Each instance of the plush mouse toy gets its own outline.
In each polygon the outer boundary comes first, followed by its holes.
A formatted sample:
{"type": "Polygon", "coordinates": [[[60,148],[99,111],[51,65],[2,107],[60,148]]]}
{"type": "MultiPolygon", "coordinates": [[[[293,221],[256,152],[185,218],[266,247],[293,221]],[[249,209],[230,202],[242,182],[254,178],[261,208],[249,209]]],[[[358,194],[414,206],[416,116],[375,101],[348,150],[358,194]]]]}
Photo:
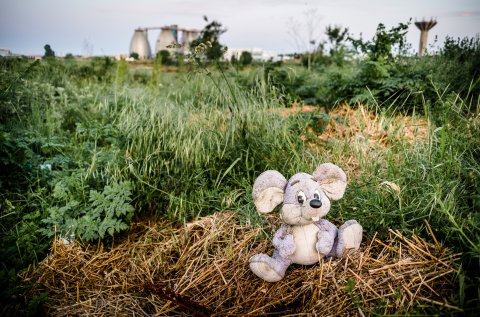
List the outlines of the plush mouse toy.
{"type": "Polygon", "coordinates": [[[253,197],[256,208],[261,213],[270,213],[277,205],[281,204],[280,217],[284,223],[274,236],[272,243],[275,249],[271,257],[265,254],[258,254],[251,257],[249,261],[250,269],[259,277],[268,282],[275,282],[281,280],[290,264],[310,265],[318,262],[321,258],[330,256],[341,257],[346,253],[358,250],[362,239],[362,228],[356,220],[348,220],[338,228],[330,222],[321,218],[329,212],[332,200],[337,200],[343,197],[346,186],[346,174],[342,169],[331,163],[320,164],[312,175],[305,173],[297,173],[288,180],[280,173],[274,170],[265,171],[255,180],[253,188],[253,197]]]}

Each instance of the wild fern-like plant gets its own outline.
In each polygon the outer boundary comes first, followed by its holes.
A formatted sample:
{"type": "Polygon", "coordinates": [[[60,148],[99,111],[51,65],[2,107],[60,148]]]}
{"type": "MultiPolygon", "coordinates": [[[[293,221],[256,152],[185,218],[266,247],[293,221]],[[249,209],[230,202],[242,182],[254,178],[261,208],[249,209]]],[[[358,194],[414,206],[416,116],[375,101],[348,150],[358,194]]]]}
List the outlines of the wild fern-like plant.
{"type": "Polygon", "coordinates": [[[85,216],[89,216],[91,220],[95,221],[96,226],[86,226],[90,222],[81,218],[79,222],[79,232],[83,234],[84,239],[89,240],[94,240],[100,238],[104,238],[106,233],[113,236],[115,232],[119,232],[128,228],[127,224],[131,219],[133,215],[134,209],[130,204],[131,200],[131,187],[129,182],[123,182],[105,186],[103,192],[99,192],[95,190],[90,191],[90,208],[85,216]]]}
{"type": "Polygon", "coordinates": [[[128,223],[131,219],[133,215],[134,209],[131,204],[131,186],[129,182],[114,183],[110,185],[105,186],[102,192],[91,190],[88,195],[88,199],[82,199],[81,194],[87,187],[81,188],[74,186],[70,187],[65,181],[58,181],[54,188],[53,197],[57,199],[57,204],[48,208],[48,217],[42,221],[47,226],[41,229],[41,232],[51,237],[56,233],[62,236],[71,239],[76,236],[85,241],[93,241],[105,238],[107,233],[111,236],[119,232],[128,228],[128,223]]]}

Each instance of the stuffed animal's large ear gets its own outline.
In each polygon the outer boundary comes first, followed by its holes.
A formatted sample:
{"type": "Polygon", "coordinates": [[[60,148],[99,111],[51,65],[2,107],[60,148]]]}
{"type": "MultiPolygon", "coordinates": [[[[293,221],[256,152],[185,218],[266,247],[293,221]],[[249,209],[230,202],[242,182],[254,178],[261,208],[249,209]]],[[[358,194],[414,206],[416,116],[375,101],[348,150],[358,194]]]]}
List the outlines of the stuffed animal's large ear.
{"type": "Polygon", "coordinates": [[[269,170],[264,172],[258,176],[254,183],[253,188],[252,194],[255,205],[257,209],[260,213],[268,213],[272,211],[278,205],[283,202],[284,198],[284,192],[287,182],[287,181],[283,175],[277,171],[273,170],[269,170]]]}
{"type": "Polygon", "coordinates": [[[320,164],[316,169],[313,174],[313,178],[318,182],[325,193],[331,200],[338,200],[342,198],[344,194],[346,188],[347,182],[347,178],[345,173],[342,169],[335,165],[331,163],[320,164]]]}

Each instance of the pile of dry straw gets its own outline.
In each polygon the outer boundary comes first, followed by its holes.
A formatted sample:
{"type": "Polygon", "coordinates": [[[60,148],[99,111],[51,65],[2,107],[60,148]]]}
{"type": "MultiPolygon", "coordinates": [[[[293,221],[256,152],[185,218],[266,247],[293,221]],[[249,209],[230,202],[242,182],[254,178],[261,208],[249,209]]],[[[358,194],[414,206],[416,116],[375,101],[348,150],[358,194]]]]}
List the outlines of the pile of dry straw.
{"type": "MultiPolygon", "coordinates": [[[[203,218],[180,228],[173,228],[165,222],[150,224],[136,224],[123,242],[109,247],[100,244],[96,246],[74,243],[66,245],[59,240],[55,242],[50,256],[24,274],[23,278],[35,284],[34,292],[48,292],[50,300],[47,305],[49,315],[87,315],[91,316],[130,315],[140,316],[165,315],[254,315],[277,314],[351,315],[405,313],[426,305],[451,313],[460,310],[448,301],[456,293],[455,276],[459,269],[459,257],[438,244],[432,232],[432,244],[416,236],[408,238],[396,231],[390,231],[390,237],[383,242],[377,238],[363,243],[359,253],[343,259],[326,259],[320,265],[306,266],[291,265],[283,281],[275,283],[263,282],[249,271],[248,260],[251,255],[261,252],[271,254],[273,247],[260,229],[241,224],[234,213],[219,213],[212,216],[203,218]]],[[[269,217],[271,231],[279,225],[269,217]]]]}

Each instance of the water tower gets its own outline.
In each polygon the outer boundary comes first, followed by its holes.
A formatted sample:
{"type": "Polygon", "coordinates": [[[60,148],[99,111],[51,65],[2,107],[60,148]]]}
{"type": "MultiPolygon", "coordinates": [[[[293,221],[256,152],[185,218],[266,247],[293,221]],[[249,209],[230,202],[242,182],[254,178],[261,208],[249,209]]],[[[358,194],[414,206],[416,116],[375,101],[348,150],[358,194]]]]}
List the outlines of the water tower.
{"type": "Polygon", "coordinates": [[[130,44],[130,51],[129,49],[130,54],[135,53],[139,54],[138,55],[139,59],[149,59],[151,56],[151,51],[150,46],[148,40],[147,32],[147,28],[136,28],[130,44]]]}
{"type": "Polygon", "coordinates": [[[425,21],[415,22],[415,24],[421,31],[420,41],[419,48],[419,56],[422,56],[426,51],[427,41],[428,35],[428,31],[434,27],[437,23],[437,21],[432,19],[429,21],[425,21]]]}

